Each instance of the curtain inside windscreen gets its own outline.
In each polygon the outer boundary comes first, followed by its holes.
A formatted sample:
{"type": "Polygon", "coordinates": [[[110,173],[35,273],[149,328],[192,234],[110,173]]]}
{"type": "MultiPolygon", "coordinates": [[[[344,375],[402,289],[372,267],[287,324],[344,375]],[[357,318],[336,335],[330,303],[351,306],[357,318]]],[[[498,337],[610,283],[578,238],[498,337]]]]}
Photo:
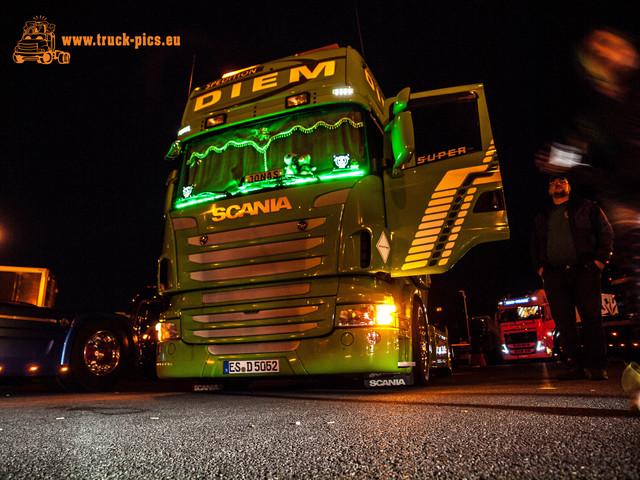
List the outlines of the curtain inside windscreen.
{"type": "Polygon", "coordinates": [[[284,168],[284,157],[289,154],[310,155],[310,165],[315,168],[316,173],[331,171],[334,166],[334,156],[349,155],[351,162],[365,166],[365,151],[363,137],[364,126],[361,112],[356,110],[341,110],[322,108],[311,112],[280,117],[270,121],[232,128],[194,142],[187,150],[186,165],[181,185],[188,188],[188,197],[203,193],[232,192],[238,188],[246,175],[284,168]]]}

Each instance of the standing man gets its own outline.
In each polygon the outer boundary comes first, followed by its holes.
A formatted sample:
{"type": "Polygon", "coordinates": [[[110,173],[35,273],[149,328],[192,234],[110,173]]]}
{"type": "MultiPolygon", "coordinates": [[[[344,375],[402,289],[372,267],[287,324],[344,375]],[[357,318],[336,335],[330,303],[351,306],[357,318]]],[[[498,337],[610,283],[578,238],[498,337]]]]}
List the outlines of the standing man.
{"type": "Polygon", "coordinates": [[[549,182],[549,192],[552,202],[551,206],[536,216],[532,238],[532,256],[534,267],[542,277],[549,305],[559,333],[561,344],[568,359],[570,370],[561,378],[569,380],[588,378],[585,366],[589,369],[591,380],[607,380],[606,365],[606,347],[601,312],[601,273],[612,252],[613,234],[611,225],[598,205],[592,201],[571,196],[571,186],[564,175],[553,175],[549,182]],[[583,348],[576,320],[576,307],[581,319],[584,342],[583,348]]]}

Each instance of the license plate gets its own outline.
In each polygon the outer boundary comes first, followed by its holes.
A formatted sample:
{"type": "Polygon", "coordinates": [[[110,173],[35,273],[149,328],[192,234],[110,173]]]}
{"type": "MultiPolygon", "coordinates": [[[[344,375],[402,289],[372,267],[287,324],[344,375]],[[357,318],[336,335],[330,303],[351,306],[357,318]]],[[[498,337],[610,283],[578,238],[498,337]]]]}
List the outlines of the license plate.
{"type": "Polygon", "coordinates": [[[275,373],[279,372],[279,359],[271,359],[269,360],[258,360],[236,361],[224,361],[223,366],[223,374],[254,374],[275,373]]]}
{"type": "Polygon", "coordinates": [[[282,169],[276,169],[268,171],[252,174],[245,176],[244,183],[246,184],[267,181],[279,179],[282,175],[282,169]]]}

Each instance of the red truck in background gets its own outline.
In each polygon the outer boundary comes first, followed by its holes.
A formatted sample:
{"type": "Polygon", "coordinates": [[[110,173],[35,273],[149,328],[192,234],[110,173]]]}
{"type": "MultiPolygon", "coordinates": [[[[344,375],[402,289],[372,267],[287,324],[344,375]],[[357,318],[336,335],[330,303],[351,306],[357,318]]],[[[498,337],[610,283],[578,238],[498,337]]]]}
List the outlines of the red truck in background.
{"type": "Polygon", "coordinates": [[[555,325],[544,290],[540,289],[522,297],[516,298],[503,298],[498,304],[498,309],[496,316],[500,330],[500,337],[502,345],[502,357],[505,361],[521,359],[545,359],[553,357],[555,325]]]}
{"type": "MultiPolygon", "coordinates": [[[[504,297],[499,303],[495,318],[499,327],[502,359],[506,361],[522,359],[546,359],[554,357],[563,358],[558,335],[544,290],[540,289],[519,298],[504,297]]],[[[601,306],[608,356],[621,358],[627,361],[640,359],[640,322],[635,316],[622,314],[618,310],[615,294],[609,293],[602,293],[601,306]]],[[[580,328],[580,315],[576,312],[577,320],[580,328]]]]}

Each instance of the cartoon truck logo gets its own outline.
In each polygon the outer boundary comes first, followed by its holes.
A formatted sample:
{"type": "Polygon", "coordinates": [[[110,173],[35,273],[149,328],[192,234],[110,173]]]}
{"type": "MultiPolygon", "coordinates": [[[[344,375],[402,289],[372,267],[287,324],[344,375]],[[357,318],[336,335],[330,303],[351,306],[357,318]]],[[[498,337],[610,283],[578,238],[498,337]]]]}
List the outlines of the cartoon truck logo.
{"type": "Polygon", "coordinates": [[[61,64],[68,64],[70,60],[70,53],[61,51],[55,49],[55,25],[47,21],[45,17],[34,17],[34,19],[25,23],[22,36],[14,50],[13,58],[16,63],[23,63],[26,61],[36,61],[42,64],[49,64],[56,60],[61,64]]]}

